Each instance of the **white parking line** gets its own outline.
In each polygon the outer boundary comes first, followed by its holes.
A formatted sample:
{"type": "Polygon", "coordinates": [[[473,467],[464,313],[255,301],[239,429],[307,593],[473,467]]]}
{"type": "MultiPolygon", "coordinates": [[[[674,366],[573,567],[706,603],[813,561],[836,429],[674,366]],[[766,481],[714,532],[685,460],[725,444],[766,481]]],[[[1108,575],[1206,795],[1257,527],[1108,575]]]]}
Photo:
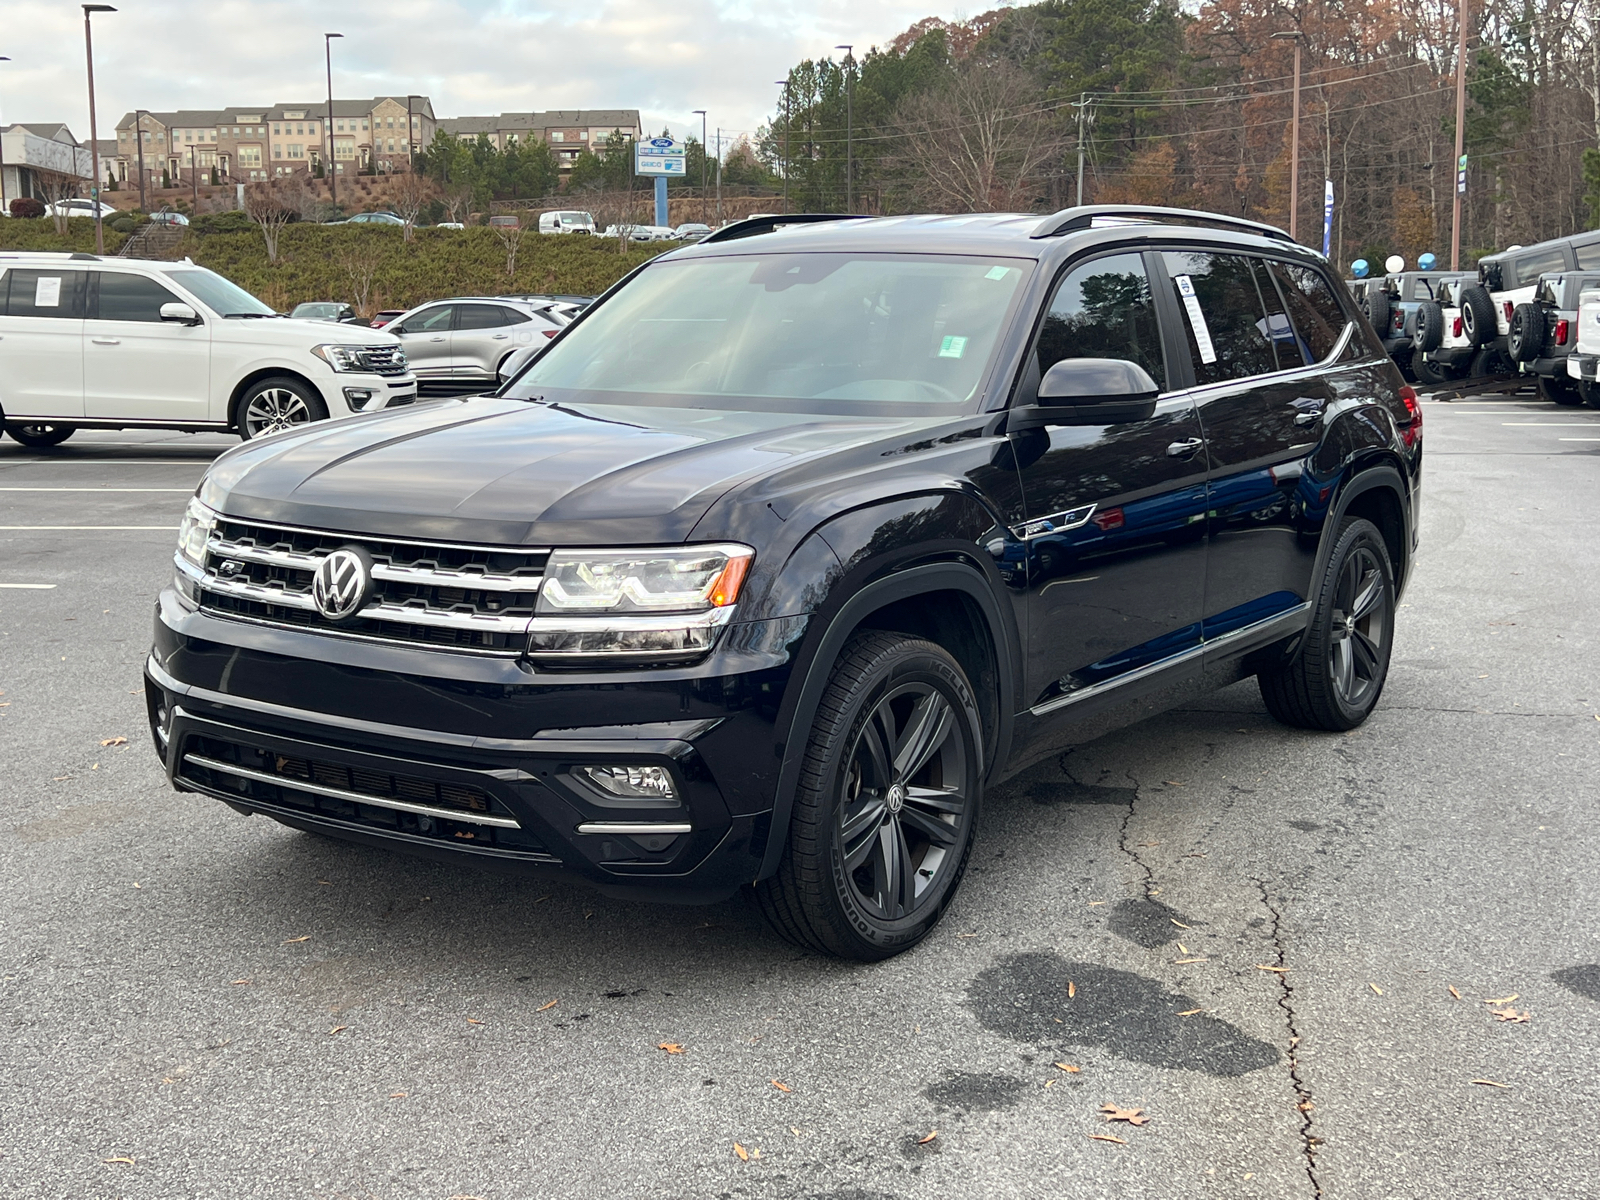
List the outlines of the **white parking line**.
{"type": "Polygon", "coordinates": [[[86,493],[163,493],[192,494],[193,488],[113,488],[105,487],[95,488],[73,487],[0,487],[0,492],[86,493]]]}
{"type": "Polygon", "coordinates": [[[1557,440],[1564,442],[1600,442],[1600,437],[1562,437],[1557,440]]]}
{"type": "Polygon", "coordinates": [[[1564,428],[1579,427],[1586,428],[1595,427],[1600,421],[1586,421],[1582,422],[1502,422],[1502,425],[1510,427],[1559,427],[1564,428]]]}
{"type": "Polygon", "coordinates": [[[175,531],[180,527],[174,526],[133,526],[117,525],[83,526],[49,525],[40,526],[0,525],[0,531],[86,531],[97,530],[120,531],[175,531]]]}
{"type": "Polygon", "coordinates": [[[31,590],[53,590],[58,585],[54,584],[28,583],[0,583],[0,589],[31,590]]]}
{"type": "Polygon", "coordinates": [[[175,466],[207,466],[210,460],[98,459],[59,459],[45,458],[23,459],[9,459],[0,458],[0,467],[31,465],[50,465],[54,466],[75,465],[152,465],[175,466]]]}

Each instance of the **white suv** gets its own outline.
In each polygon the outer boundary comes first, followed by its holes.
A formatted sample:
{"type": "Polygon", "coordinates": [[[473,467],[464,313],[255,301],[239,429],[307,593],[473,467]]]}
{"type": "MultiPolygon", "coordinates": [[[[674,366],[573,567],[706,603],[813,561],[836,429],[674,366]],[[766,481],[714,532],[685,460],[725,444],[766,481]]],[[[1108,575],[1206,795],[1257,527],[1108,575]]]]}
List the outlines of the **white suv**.
{"type": "Polygon", "coordinates": [[[192,263],[99,258],[85,253],[0,253],[0,420],[11,437],[33,447],[59,444],[79,428],[169,428],[190,431],[237,431],[244,440],[312,421],[412,403],[417,398],[417,382],[398,339],[382,331],[284,318],[224,277],[192,263]]]}

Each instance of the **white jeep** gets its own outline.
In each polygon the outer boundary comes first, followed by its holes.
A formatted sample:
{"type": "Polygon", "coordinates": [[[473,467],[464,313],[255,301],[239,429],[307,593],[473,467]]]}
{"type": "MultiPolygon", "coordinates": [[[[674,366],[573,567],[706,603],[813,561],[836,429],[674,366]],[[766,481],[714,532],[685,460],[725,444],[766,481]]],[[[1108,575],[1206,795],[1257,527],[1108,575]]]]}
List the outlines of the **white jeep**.
{"type": "Polygon", "coordinates": [[[1600,409],[1600,385],[1597,381],[1597,369],[1600,365],[1600,290],[1588,290],[1581,294],[1578,301],[1576,343],[1565,364],[1568,376],[1574,381],[1583,400],[1589,407],[1600,409]]]}
{"type": "Polygon", "coordinates": [[[175,263],[60,253],[0,253],[0,420],[11,437],[34,448],[59,444],[78,429],[166,428],[188,431],[235,431],[245,440],[309,422],[413,403],[418,387],[398,338],[378,330],[284,318],[234,283],[187,260],[175,263]]]}

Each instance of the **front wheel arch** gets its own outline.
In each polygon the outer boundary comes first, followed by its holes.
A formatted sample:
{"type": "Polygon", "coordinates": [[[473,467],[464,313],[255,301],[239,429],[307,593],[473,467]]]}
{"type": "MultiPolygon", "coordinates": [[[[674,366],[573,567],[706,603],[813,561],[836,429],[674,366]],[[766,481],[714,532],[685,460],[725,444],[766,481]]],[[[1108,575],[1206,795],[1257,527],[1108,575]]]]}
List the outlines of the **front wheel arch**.
{"type": "Polygon", "coordinates": [[[230,395],[227,413],[228,424],[227,429],[232,432],[238,432],[241,401],[249,390],[257,383],[270,378],[287,378],[309,389],[313,395],[320,398],[325,408],[332,414],[333,406],[329,404],[328,397],[318,385],[302,372],[286,367],[264,367],[252,371],[240,379],[230,395]]]}

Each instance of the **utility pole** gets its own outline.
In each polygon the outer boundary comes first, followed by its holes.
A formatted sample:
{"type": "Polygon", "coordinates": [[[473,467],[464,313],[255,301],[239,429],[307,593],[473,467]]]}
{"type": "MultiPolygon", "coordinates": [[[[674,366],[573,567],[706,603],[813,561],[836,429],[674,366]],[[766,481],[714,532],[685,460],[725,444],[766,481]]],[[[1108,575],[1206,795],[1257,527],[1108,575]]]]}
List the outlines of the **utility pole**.
{"type": "Polygon", "coordinates": [[[139,176],[140,206],[140,212],[147,212],[146,180],[144,162],[142,151],[142,136],[143,132],[142,119],[145,110],[135,110],[135,133],[137,160],[139,176]]]}
{"type": "Polygon", "coordinates": [[[1082,207],[1084,200],[1085,140],[1087,92],[1081,92],[1078,107],[1077,172],[1075,204],[1082,207]]]}
{"type": "Polygon", "coordinates": [[[854,214],[853,185],[853,69],[855,64],[853,58],[853,45],[844,44],[834,48],[846,50],[844,65],[846,72],[847,133],[846,190],[846,212],[854,214]]]}
{"type": "Polygon", "coordinates": [[[692,110],[696,114],[702,116],[702,176],[701,199],[701,213],[702,223],[706,221],[707,211],[708,174],[709,164],[706,157],[707,149],[707,117],[706,110],[692,110]]]}
{"type": "Polygon", "coordinates": [[[722,137],[719,126],[717,141],[716,205],[716,218],[719,229],[722,223],[722,197],[721,193],[722,177],[722,162],[720,150],[722,137]]]}
{"type": "Polygon", "coordinates": [[[196,152],[197,148],[193,143],[188,147],[190,154],[191,160],[192,212],[198,217],[198,176],[196,152]]]}
{"type": "MultiPolygon", "coordinates": [[[[328,179],[330,190],[330,203],[337,207],[336,184],[336,174],[334,156],[333,119],[333,91],[331,81],[331,39],[343,37],[342,33],[325,33],[325,57],[326,61],[328,106],[325,116],[325,128],[328,150],[325,173],[328,179]]],[[[409,141],[410,131],[408,127],[407,133],[409,141]]]]}
{"type": "Polygon", "coordinates": [[[1294,42],[1293,94],[1291,148],[1291,175],[1289,209],[1289,236],[1296,240],[1298,216],[1299,144],[1302,50],[1303,34],[1299,31],[1283,31],[1271,35],[1273,40],[1289,40],[1294,42]]]}
{"type": "Polygon", "coordinates": [[[1455,128],[1456,183],[1453,201],[1451,271],[1459,270],[1463,200],[1466,186],[1466,160],[1464,148],[1467,31],[1469,14],[1469,0],[1459,0],[1455,128]]]}
{"type": "MultiPolygon", "coordinates": [[[[3,132],[4,126],[3,121],[0,121],[0,214],[3,214],[6,208],[4,185],[3,132]]],[[[13,60],[6,56],[0,56],[0,62],[8,62],[13,60]]]]}
{"type": "Polygon", "coordinates": [[[102,4],[82,4],[85,22],[86,57],[93,180],[90,195],[94,208],[96,255],[104,255],[103,224],[101,214],[99,164],[92,55],[91,17],[94,12],[117,12],[114,7],[102,4]]]}
{"type": "Polygon", "coordinates": [[[789,209],[789,135],[790,129],[789,100],[790,85],[788,79],[776,82],[783,88],[783,106],[785,125],[783,144],[783,213],[787,216],[789,209]]]}

